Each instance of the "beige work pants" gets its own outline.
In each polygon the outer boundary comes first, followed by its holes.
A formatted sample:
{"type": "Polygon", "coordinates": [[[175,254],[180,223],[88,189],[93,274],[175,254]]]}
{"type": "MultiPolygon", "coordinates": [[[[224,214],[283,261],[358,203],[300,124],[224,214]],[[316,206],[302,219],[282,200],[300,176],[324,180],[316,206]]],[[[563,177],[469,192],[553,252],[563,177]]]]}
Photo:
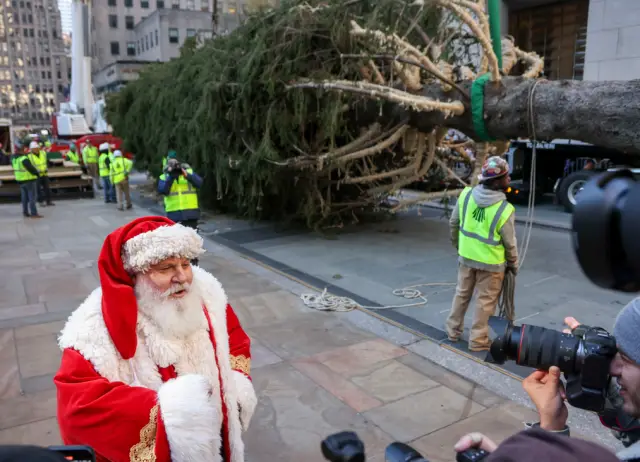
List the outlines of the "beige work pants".
{"type": "Polygon", "coordinates": [[[477,291],[475,312],[470,332],[469,345],[470,350],[485,349],[491,344],[488,335],[488,320],[490,316],[494,315],[499,298],[505,272],[493,272],[471,268],[459,263],[458,277],[456,291],[449,316],[446,322],[446,330],[450,339],[457,339],[461,337],[464,329],[464,318],[475,290],[477,291]]]}
{"type": "Polygon", "coordinates": [[[86,165],[88,174],[93,178],[93,183],[94,191],[100,189],[101,187],[99,180],[99,174],[98,164],[96,163],[87,163],[86,165]]]}
{"type": "Polygon", "coordinates": [[[130,195],[130,191],[128,179],[126,179],[115,185],[116,191],[117,206],[119,210],[124,210],[124,203],[126,202],[127,208],[131,208],[132,205],[130,195]]]}

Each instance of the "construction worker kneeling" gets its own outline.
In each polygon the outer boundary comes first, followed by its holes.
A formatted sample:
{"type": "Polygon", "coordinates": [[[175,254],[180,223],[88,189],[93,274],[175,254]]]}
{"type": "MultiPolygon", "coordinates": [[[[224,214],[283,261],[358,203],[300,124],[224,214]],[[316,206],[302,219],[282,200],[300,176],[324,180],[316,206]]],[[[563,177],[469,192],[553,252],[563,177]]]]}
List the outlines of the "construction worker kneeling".
{"type": "Polygon", "coordinates": [[[505,270],[517,273],[518,259],[515,226],[515,209],[506,199],[504,191],[509,184],[509,167],[506,161],[498,156],[489,158],[483,165],[478,186],[465,188],[460,195],[450,220],[451,240],[459,255],[459,266],[456,292],[450,313],[446,322],[446,329],[450,341],[458,341],[463,334],[464,326],[464,318],[473,295],[476,289],[476,307],[470,332],[468,348],[472,351],[483,351],[489,349],[488,322],[489,317],[494,315],[501,291],[505,270]]]}
{"type": "MultiPolygon", "coordinates": [[[[193,171],[188,164],[181,163],[174,157],[168,159],[165,165],[163,174],[160,176],[158,186],[158,193],[164,196],[164,204],[167,217],[173,221],[179,223],[197,230],[200,213],[197,190],[202,186],[203,182],[202,178],[193,171]]],[[[197,259],[191,263],[197,264],[197,259]]]]}

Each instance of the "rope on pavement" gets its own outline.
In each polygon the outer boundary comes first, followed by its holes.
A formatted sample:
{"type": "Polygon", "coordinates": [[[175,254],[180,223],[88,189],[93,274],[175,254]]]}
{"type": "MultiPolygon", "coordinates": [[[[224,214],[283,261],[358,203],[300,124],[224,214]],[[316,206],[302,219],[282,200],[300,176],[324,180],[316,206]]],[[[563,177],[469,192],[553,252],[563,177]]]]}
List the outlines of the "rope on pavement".
{"type": "MultiPolygon", "coordinates": [[[[401,289],[396,289],[392,291],[392,295],[408,300],[419,300],[415,302],[399,305],[375,306],[365,306],[348,297],[341,297],[329,294],[326,288],[319,294],[302,294],[301,298],[303,302],[307,307],[320,311],[324,311],[347,312],[356,309],[367,309],[372,310],[393,309],[422,306],[428,304],[428,297],[416,288],[421,287],[446,286],[455,286],[457,283],[442,283],[426,283],[409,286],[401,289]]],[[[429,295],[434,295],[439,292],[435,292],[429,295]]]]}

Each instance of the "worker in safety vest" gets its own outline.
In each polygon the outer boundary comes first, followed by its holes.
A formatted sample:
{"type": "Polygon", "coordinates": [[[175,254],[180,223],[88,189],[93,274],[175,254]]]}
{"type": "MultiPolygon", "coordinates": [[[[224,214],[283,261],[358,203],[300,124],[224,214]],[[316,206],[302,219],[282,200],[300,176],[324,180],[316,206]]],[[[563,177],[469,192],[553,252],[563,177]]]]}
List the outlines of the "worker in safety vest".
{"type": "Polygon", "coordinates": [[[450,341],[458,341],[463,333],[465,316],[475,289],[477,293],[476,306],[469,338],[469,350],[474,351],[484,351],[489,349],[488,324],[489,317],[494,315],[501,291],[505,270],[517,272],[518,260],[515,226],[515,209],[506,199],[504,191],[510,183],[508,162],[497,156],[492,156],[483,164],[479,186],[465,188],[460,195],[450,220],[451,239],[459,254],[459,266],[456,293],[446,324],[447,333],[450,341]]]}
{"type": "MultiPolygon", "coordinates": [[[[111,182],[115,187],[118,210],[124,210],[125,204],[127,209],[131,209],[132,205],[129,186],[129,174],[131,171],[133,166],[132,161],[122,156],[121,151],[117,150],[113,153],[114,158],[110,165],[111,182]]],[[[108,145],[106,147],[108,151],[108,145]]]]}
{"type": "Polygon", "coordinates": [[[31,142],[29,147],[31,152],[31,161],[39,172],[38,182],[38,201],[41,206],[47,205],[52,207],[54,204],[51,199],[50,183],[48,173],[48,155],[47,151],[41,148],[37,142],[31,142]]]}
{"type": "Polygon", "coordinates": [[[116,196],[115,187],[111,180],[111,165],[115,159],[112,154],[108,149],[104,149],[106,143],[100,144],[100,151],[98,163],[100,179],[104,190],[104,199],[105,203],[116,203],[116,196]]]}
{"type": "Polygon", "coordinates": [[[88,174],[93,178],[94,189],[103,189],[99,182],[98,169],[98,159],[99,155],[98,150],[95,146],[94,147],[89,139],[82,151],[83,162],[87,169],[88,174]]]}
{"type": "Polygon", "coordinates": [[[67,160],[78,164],[80,163],[80,159],[76,151],[76,147],[75,144],[71,144],[69,150],[64,155],[64,156],[67,160]]]}
{"type": "Polygon", "coordinates": [[[43,218],[38,213],[36,205],[37,193],[37,181],[39,176],[39,172],[33,162],[33,156],[28,152],[21,152],[12,156],[11,161],[16,181],[20,185],[21,200],[24,217],[37,218],[43,218]]]}
{"type": "MultiPolygon", "coordinates": [[[[165,211],[168,218],[173,221],[197,230],[198,222],[200,216],[200,212],[198,200],[198,189],[202,187],[203,182],[202,178],[192,170],[188,164],[182,164],[175,158],[175,151],[170,151],[174,156],[168,159],[163,172],[159,179],[158,188],[157,186],[158,193],[164,196],[164,201],[165,211]]],[[[193,259],[192,264],[198,264],[198,259],[193,259]]]]}

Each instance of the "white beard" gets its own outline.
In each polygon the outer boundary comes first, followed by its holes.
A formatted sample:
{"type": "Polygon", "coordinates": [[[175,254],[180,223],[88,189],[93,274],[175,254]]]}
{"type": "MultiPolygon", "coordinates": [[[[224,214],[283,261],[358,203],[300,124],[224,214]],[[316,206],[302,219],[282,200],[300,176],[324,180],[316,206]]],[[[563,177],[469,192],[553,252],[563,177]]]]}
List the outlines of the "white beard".
{"type": "Polygon", "coordinates": [[[177,299],[171,299],[167,293],[161,293],[146,275],[142,274],[136,279],[135,290],[139,313],[153,324],[168,338],[186,339],[199,330],[206,329],[207,324],[203,309],[203,300],[198,286],[195,280],[189,287],[183,286],[187,291],[184,297],[177,299]]]}

